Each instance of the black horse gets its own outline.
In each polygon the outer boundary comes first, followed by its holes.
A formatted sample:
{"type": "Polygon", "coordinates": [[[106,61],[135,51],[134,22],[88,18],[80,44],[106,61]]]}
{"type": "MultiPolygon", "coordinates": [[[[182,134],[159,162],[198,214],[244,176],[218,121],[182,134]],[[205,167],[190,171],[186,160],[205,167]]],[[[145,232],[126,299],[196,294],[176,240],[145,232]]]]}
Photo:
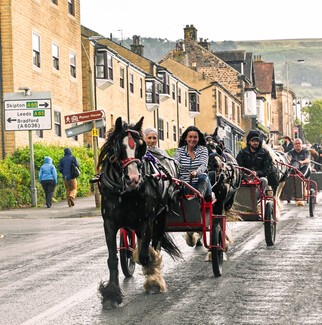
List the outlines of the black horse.
{"type": "Polygon", "coordinates": [[[242,177],[240,169],[238,168],[238,164],[233,162],[223,162],[222,157],[215,153],[211,153],[209,156],[209,160],[208,164],[209,170],[209,178],[212,186],[212,190],[216,197],[216,201],[213,205],[213,213],[216,215],[221,215],[225,212],[229,211],[233,205],[237,191],[240,186],[242,177]]]}
{"type": "Polygon", "coordinates": [[[286,180],[290,173],[290,168],[284,164],[289,164],[290,160],[287,154],[281,151],[276,150],[271,147],[265,142],[263,142],[262,147],[269,151],[271,158],[272,156],[273,164],[272,173],[269,175],[267,175],[268,184],[271,188],[274,196],[278,204],[280,203],[280,196],[285,185],[286,180]]]}
{"type": "Polygon", "coordinates": [[[224,144],[213,136],[206,135],[206,144],[208,149],[209,155],[208,167],[209,171],[209,178],[212,186],[212,190],[216,197],[216,201],[213,205],[213,213],[216,215],[221,215],[225,212],[229,211],[233,205],[237,191],[240,186],[242,177],[240,169],[238,168],[238,164],[235,158],[228,150],[224,148],[224,144]]]}
{"type": "Polygon", "coordinates": [[[164,190],[171,182],[171,176],[165,171],[165,177],[160,177],[159,168],[151,155],[147,154],[142,132],[143,117],[134,125],[126,125],[120,117],[116,119],[115,127],[109,131],[107,140],[101,149],[98,162],[99,178],[99,186],[101,194],[101,207],[104,224],[104,229],[108,252],[109,281],[100,284],[99,290],[102,296],[103,305],[106,306],[105,302],[110,302],[113,308],[122,303],[123,297],[119,282],[118,262],[116,237],[119,229],[123,228],[129,231],[135,231],[138,241],[136,248],[133,254],[134,260],[142,265],[143,273],[146,277],[144,287],[147,292],[162,292],[167,289],[161,273],[161,261],[160,248],[164,249],[172,258],[180,258],[181,254],[171,237],[165,232],[165,228],[169,195],[164,190]]]}

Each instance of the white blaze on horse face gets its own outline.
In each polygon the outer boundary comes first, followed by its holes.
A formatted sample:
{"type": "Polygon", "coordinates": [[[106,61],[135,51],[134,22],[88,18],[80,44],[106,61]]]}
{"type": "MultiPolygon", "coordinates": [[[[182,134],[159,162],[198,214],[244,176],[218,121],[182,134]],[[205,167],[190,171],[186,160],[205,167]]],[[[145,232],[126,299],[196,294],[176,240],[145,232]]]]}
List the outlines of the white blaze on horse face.
{"type": "MultiPolygon", "coordinates": [[[[129,188],[135,188],[138,184],[141,176],[138,167],[137,163],[134,162],[127,165],[127,173],[128,179],[127,184],[129,188]]],[[[130,139],[127,135],[123,140],[123,144],[124,144],[126,148],[127,158],[135,158],[135,153],[136,145],[132,138],[130,139]],[[129,145],[130,141],[134,143],[133,148],[129,145]]]]}

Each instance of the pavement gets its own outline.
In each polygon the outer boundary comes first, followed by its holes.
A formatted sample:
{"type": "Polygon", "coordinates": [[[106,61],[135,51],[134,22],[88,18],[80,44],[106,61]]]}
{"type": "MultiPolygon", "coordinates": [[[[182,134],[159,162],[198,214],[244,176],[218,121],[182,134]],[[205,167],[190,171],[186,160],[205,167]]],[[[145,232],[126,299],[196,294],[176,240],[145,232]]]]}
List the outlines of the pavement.
{"type": "Polygon", "coordinates": [[[67,200],[59,202],[53,203],[51,208],[47,208],[46,205],[42,206],[22,208],[13,209],[0,211],[0,219],[14,219],[18,218],[31,219],[49,218],[47,219],[60,218],[71,218],[90,217],[94,217],[101,216],[101,212],[100,207],[96,207],[95,199],[94,195],[86,197],[80,198],[76,198],[74,207],[68,207],[67,200]]]}

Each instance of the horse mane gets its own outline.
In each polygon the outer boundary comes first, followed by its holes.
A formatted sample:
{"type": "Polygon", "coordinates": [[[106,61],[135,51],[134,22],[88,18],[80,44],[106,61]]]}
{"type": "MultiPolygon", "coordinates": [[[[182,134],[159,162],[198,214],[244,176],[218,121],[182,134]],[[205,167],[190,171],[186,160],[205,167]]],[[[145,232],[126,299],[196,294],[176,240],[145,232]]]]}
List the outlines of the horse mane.
{"type": "Polygon", "coordinates": [[[269,151],[269,152],[274,164],[275,164],[278,159],[278,157],[276,153],[272,147],[271,149],[271,145],[270,147],[266,142],[263,141],[262,143],[262,147],[268,151],[269,151]]]}

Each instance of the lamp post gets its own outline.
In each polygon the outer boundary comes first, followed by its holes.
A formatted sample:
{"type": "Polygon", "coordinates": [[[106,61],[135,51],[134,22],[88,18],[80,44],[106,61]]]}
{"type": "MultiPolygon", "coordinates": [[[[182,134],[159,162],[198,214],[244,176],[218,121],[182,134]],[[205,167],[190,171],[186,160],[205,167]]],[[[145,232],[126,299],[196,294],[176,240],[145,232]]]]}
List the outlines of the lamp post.
{"type": "MultiPolygon", "coordinates": [[[[286,103],[287,113],[290,114],[289,96],[289,61],[287,61],[285,62],[286,70],[286,93],[287,99],[286,103]]],[[[301,63],[306,61],[303,59],[298,59],[294,61],[301,63]]],[[[296,110],[295,111],[296,119],[297,117],[297,109],[295,105],[296,110]]]]}
{"type": "Polygon", "coordinates": [[[299,97],[295,99],[296,115],[297,117],[299,111],[299,115],[300,113],[300,129],[299,136],[302,140],[302,141],[306,140],[304,138],[303,125],[303,107],[309,107],[311,106],[311,102],[309,98],[307,97],[299,97]],[[299,110],[298,112],[298,106],[296,105],[299,105],[299,110]]]}
{"type": "MultiPolygon", "coordinates": [[[[91,68],[91,61],[83,44],[83,47],[87,57],[88,62],[89,84],[90,107],[92,111],[97,110],[97,104],[96,81],[96,75],[97,53],[97,41],[105,37],[99,36],[92,36],[88,38],[88,39],[94,47],[94,77],[93,72],[91,68]],[[94,89],[94,99],[93,96],[93,87],[94,89]],[[94,88],[93,85],[93,78],[94,80],[94,88]]],[[[95,119],[92,123],[92,134],[93,148],[94,162],[95,174],[96,172],[96,168],[98,164],[98,131],[96,127],[96,123],[95,119]]],[[[96,207],[100,207],[101,204],[100,195],[97,183],[94,183],[94,191],[95,201],[96,207]]]]}

